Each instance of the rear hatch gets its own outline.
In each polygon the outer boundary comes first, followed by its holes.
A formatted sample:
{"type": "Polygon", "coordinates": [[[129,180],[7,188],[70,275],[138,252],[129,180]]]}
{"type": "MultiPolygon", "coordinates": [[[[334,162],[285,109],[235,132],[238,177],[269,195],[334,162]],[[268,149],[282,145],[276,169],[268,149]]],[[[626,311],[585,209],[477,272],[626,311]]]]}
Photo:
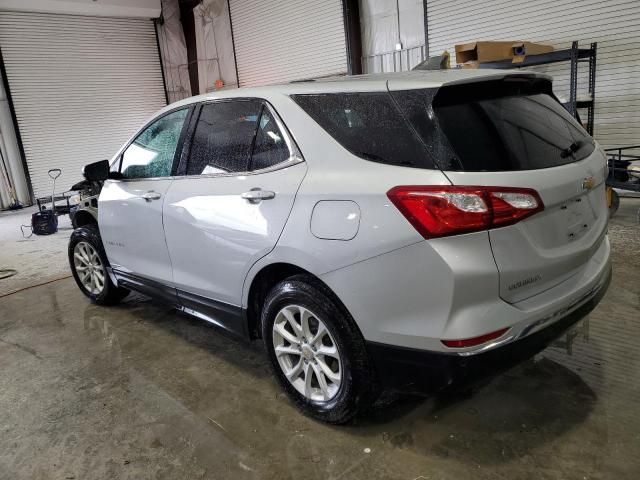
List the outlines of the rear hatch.
{"type": "Polygon", "coordinates": [[[606,160],[602,151],[580,125],[552,96],[550,81],[544,77],[517,75],[497,79],[448,85],[435,89],[396,90],[390,85],[391,94],[444,173],[454,186],[484,186],[534,189],[544,204],[544,209],[512,225],[491,229],[488,234],[500,278],[500,295],[506,302],[515,303],[547,290],[577,274],[586,264],[600,245],[606,232],[608,216],[605,197],[606,160]]]}

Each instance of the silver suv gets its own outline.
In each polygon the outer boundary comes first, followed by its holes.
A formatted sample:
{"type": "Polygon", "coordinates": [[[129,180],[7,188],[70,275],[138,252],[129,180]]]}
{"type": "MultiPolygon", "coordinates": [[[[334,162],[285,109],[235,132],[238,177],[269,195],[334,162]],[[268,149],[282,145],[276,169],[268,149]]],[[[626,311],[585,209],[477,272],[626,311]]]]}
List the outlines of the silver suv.
{"type": "Polygon", "coordinates": [[[292,400],[311,416],[333,423],[345,422],[373,401],[381,388],[423,393],[496,372],[537,352],[588,313],[605,293],[611,274],[605,195],[606,161],[602,150],[553,96],[549,77],[535,74],[461,70],[355,77],[212,93],[171,104],[151,119],[112,159],[85,167],[88,181],[103,182],[96,217],[80,210],[69,246],[70,267],[82,292],[98,304],[112,304],[136,289],[247,339],[262,338],[279,382],[292,400]]]}

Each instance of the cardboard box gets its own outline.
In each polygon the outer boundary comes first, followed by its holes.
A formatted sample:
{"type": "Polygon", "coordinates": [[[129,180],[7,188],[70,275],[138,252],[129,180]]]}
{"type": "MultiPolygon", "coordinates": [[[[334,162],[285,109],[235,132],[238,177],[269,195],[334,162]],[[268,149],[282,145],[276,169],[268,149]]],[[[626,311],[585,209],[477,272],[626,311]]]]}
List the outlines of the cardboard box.
{"type": "Polygon", "coordinates": [[[457,64],[462,64],[463,68],[477,68],[478,64],[506,60],[510,60],[514,63],[519,63],[523,62],[526,56],[552,52],[553,48],[552,46],[522,41],[481,41],[464,44],[455,45],[456,59],[457,64]]]}

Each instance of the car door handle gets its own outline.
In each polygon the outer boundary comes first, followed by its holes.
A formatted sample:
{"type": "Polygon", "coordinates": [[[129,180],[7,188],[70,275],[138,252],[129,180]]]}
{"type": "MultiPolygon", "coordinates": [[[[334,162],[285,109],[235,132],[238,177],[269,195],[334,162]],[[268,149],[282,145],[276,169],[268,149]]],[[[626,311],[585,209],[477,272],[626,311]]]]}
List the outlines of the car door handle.
{"type": "Polygon", "coordinates": [[[267,200],[275,198],[275,192],[266,190],[263,190],[259,188],[255,188],[241,194],[242,199],[248,200],[251,203],[258,203],[263,200],[267,200]]]}
{"type": "Polygon", "coordinates": [[[153,191],[148,191],[140,196],[140,198],[144,199],[145,201],[149,202],[153,200],[157,200],[161,198],[161,194],[157,192],[153,191]]]}

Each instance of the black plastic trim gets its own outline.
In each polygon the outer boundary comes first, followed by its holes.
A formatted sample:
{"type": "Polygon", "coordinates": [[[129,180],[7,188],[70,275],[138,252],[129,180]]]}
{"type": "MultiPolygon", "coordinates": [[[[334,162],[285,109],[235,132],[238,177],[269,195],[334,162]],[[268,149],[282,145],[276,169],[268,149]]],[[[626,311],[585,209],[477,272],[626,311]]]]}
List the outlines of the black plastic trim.
{"type": "Polygon", "coordinates": [[[541,351],[594,309],[606,292],[611,280],[610,269],[599,289],[593,297],[575,310],[547,327],[530,335],[491,350],[473,355],[462,356],[457,353],[450,353],[412,349],[373,342],[367,342],[367,349],[376,369],[380,381],[386,389],[417,394],[426,394],[435,392],[450,386],[465,386],[496,375],[532,357],[541,351]]]}
{"type": "Polygon", "coordinates": [[[122,286],[129,289],[134,290],[162,301],[162,302],[171,304],[173,306],[178,306],[178,298],[176,289],[159,282],[135,275],[113,269],[112,271],[118,282],[118,286],[122,286]]]}
{"type": "Polygon", "coordinates": [[[199,119],[203,103],[196,103],[193,107],[189,120],[189,124],[186,129],[184,138],[181,137],[182,141],[181,152],[175,172],[175,176],[183,176],[187,175],[188,167],[188,162],[193,138],[199,119]]]}
{"type": "Polygon", "coordinates": [[[249,335],[247,324],[246,313],[242,307],[229,304],[184,291],[178,289],[178,300],[181,305],[189,309],[191,309],[211,319],[214,324],[230,332],[243,338],[248,339],[249,335]]]}
{"type": "Polygon", "coordinates": [[[220,328],[244,339],[250,339],[246,310],[239,306],[232,305],[195,294],[180,290],[157,281],[113,269],[112,272],[117,279],[118,285],[141,293],[176,308],[181,309],[185,308],[194,312],[185,311],[199,318],[204,318],[220,328]]]}

